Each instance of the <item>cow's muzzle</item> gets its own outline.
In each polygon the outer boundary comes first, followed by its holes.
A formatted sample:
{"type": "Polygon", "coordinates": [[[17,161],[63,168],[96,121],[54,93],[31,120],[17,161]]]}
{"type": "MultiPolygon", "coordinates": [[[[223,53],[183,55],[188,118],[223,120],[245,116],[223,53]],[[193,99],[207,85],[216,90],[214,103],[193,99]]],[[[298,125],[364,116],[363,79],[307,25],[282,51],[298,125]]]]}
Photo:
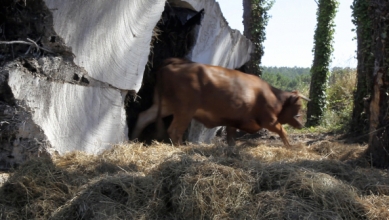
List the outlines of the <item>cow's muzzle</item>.
{"type": "Polygon", "coordinates": [[[292,117],[296,120],[294,121],[297,122],[297,126],[294,126],[299,129],[300,129],[304,127],[302,123],[301,123],[299,119],[300,119],[301,115],[299,114],[296,115],[292,117]]]}

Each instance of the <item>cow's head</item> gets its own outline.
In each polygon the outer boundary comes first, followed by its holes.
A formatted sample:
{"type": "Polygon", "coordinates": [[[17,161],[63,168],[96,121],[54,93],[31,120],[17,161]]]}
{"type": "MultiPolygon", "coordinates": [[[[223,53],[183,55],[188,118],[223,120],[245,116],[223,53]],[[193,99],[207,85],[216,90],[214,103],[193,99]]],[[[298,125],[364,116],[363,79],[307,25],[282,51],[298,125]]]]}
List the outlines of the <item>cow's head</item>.
{"type": "Polygon", "coordinates": [[[278,117],[278,121],[282,124],[288,124],[295,128],[301,129],[303,126],[302,122],[300,120],[301,114],[300,116],[300,111],[302,106],[301,99],[305,100],[310,101],[308,98],[302,95],[297,91],[292,91],[283,106],[283,108],[281,112],[278,117]]]}

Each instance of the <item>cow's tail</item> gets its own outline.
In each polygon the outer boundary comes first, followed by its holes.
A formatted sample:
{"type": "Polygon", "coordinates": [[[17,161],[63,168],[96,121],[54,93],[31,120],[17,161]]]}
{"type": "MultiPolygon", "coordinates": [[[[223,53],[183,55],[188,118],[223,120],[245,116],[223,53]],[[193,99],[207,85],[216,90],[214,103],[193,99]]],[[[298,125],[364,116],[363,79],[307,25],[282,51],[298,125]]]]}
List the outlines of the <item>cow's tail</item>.
{"type": "Polygon", "coordinates": [[[167,58],[169,59],[165,59],[159,67],[156,73],[156,89],[158,101],[158,108],[156,122],[157,134],[157,138],[162,138],[164,129],[163,121],[161,116],[162,106],[162,95],[164,87],[163,82],[163,75],[162,77],[163,72],[163,68],[169,65],[179,65],[184,64],[193,63],[193,61],[187,59],[181,58],[167,58]]]}

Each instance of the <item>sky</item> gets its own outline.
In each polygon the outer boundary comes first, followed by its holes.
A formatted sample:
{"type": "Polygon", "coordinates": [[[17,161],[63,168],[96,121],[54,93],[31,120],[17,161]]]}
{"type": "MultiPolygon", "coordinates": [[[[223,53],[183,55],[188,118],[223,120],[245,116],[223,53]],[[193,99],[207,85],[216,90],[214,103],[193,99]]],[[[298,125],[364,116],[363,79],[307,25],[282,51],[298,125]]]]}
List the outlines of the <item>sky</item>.
{"type": "MultiPolygon", "coordinates": [[[[271,17],[266,28],[266,39],[264,43],[265,51],[262,61],[263,66],[311,67],[313,60],[313,39],[317,21],[316,20],[317,3],[313,0],[276,0],[269,13],[271,17]]],[[[357,35],[353,30],[355,27],[352,21],[350,6],[354,0],[339,0],[340,4],[338,10],[335,20],[334,50],[331,65],[331,67],[356,67],[357,63],[356,58],[357,41],[352,39],[357,35]]],[[[225,17],[231,28],[236,29],[243,33],[243,11],[242,0],[217,0],[225,17]]]]}

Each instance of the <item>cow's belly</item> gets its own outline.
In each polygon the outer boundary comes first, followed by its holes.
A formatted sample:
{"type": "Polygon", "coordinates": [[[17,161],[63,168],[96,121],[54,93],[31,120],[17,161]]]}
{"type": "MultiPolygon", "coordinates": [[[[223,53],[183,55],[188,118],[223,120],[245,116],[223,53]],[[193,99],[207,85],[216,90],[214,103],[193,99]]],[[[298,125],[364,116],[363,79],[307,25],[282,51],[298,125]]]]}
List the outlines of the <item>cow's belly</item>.
{"type": "Polygon", "coordinates": [[[204,126],[208,128],[212,128],[218,126],[224,125],[223,122],[220,117],[212,112],[203,110],[204,109],[199,109],[195,112],[194,119],[195,119],[203,124],[204,124],[204,126]]]}
{"type": "Polygon", "coordinates": [[[233,115],[227,116],[223,114],[220,112],[216,113],[202,109],[198,109],[195,113],[195,114],[194,118],[208,128],[212,128],[218,126],[230,126],[243,130],[247,132],[252,133],[256,132],[261,129],[261,128],[257,122],[252,118],[243,116],[244,115],[233,115]]]}

